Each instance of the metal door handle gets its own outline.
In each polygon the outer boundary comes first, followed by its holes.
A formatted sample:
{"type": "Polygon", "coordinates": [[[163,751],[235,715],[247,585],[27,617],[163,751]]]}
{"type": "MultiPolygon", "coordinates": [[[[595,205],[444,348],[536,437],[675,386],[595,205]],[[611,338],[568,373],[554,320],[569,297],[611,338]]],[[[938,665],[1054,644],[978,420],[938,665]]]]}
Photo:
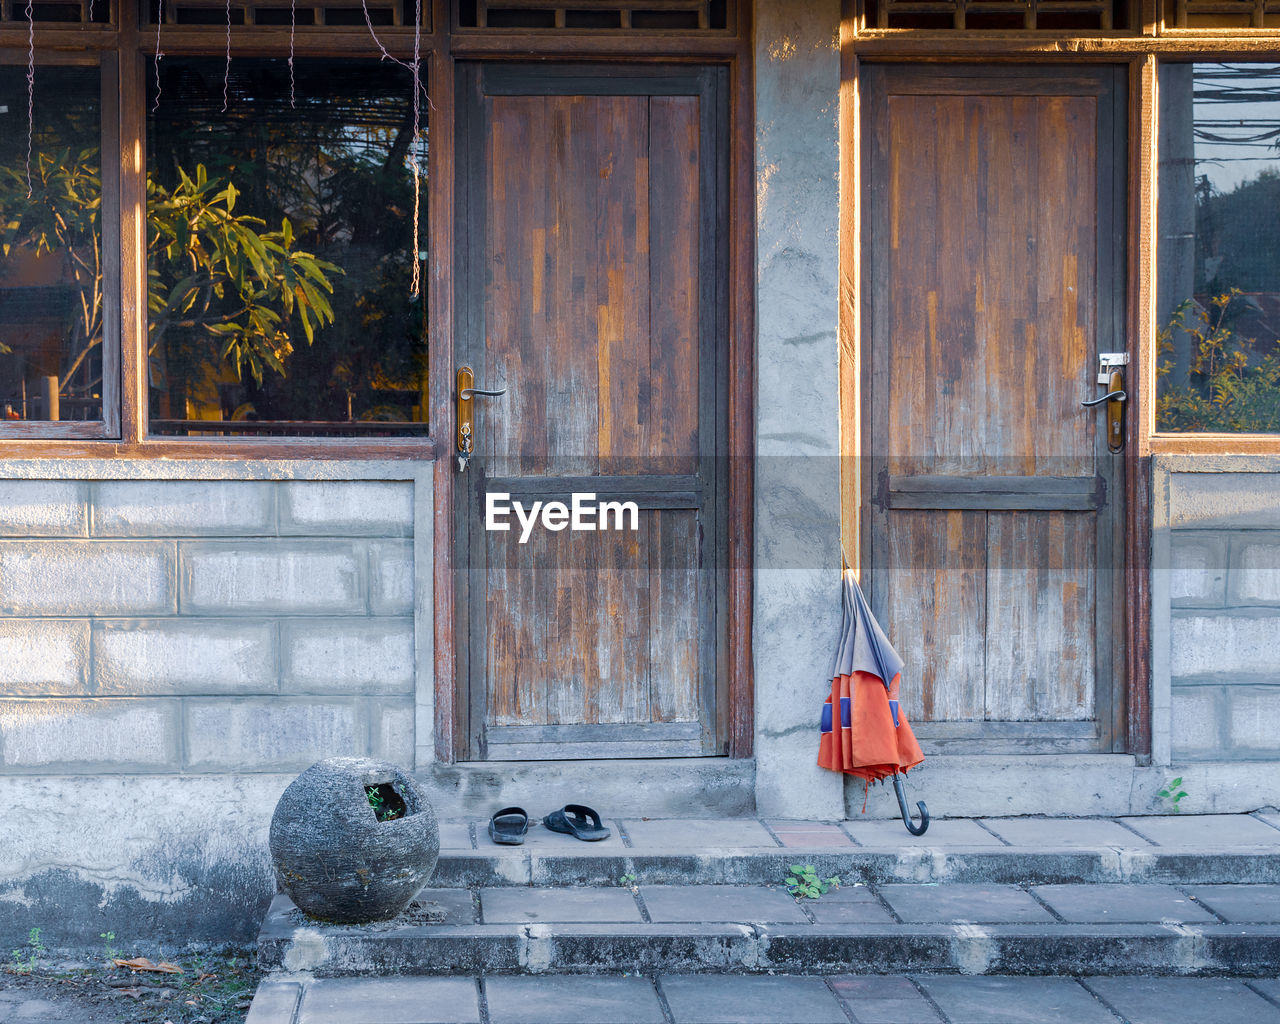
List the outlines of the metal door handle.
{"type": "Polygon", "coordinates": [[[1124,389],[1122,372],[1118,369],[1112,369],[1106,378],[1107,393],[1095,399],[1082,401],[1082,407],[1094,407],[1105,403],[1107,418],[1107,434],[1108,450],[1113,454],[1119,454],[1124,448],[1123,420],[1124,404],[1127,400],[1127,394],[1124,389]]]}
{"type": "Polygon", "coordinates": [[[465,471],[474,450],[474,423],[473,400],[474,396],[497,397],[506,394],[507,388],[492,390],[476,388],[473,369],[469,366],[462,366],[456,372],[456,450],[459,471],[465,471]]]}

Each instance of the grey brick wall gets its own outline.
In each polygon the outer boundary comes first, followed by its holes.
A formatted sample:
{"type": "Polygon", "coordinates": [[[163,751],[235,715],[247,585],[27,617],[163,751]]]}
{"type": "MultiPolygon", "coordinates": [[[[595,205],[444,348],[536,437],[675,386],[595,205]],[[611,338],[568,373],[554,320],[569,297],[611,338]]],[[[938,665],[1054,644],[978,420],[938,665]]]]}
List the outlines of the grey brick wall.
{"type": "Polygon", "coordinates": [[[1272,472],[1170,472],[1167,478],[1168,520],[1168,634],[1166,644],[1170,694],[1170,750],[1173,761],[1274,760],[1280,757],[1280,476],[1272,472]]]}
{"type": "Polygon", "coordinates": [[[414,759],[414,486],[411,482],[274,480],[0,480],[0,696],[0,771],[11,773],[103,772],[162,773],[289,772],[334,754],[375,754],[411,766],[414,759]]]}

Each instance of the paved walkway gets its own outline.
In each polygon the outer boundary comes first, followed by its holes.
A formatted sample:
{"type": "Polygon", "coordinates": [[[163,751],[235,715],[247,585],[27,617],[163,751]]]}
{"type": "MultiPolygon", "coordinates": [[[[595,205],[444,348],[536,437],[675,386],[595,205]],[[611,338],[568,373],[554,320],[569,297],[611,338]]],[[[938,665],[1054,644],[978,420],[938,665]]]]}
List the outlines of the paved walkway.
{"type": "Polygon", "coordinates": [[[381,980],[268,981],[260,989],[246,1024],[635,1024],[1118,1024],[1280,1024],[1280,980],[1258,980],[1116,977],[1092,978],[1040,977],[878,976],[839,975],[825,978],[794,976],[669,975],[656,977],[594,976],[400,978],[381,980]]]}

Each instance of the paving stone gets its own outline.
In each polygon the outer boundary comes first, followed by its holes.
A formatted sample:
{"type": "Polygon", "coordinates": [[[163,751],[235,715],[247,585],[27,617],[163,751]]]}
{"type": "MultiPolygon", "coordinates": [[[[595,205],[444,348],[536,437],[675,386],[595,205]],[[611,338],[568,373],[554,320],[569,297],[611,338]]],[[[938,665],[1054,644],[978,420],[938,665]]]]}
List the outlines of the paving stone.
{"type": "Polygon", "coordinates": [[[677,1024],[847,1024],[848,1020],[835,997],[819,977],[771,976],[681,975],[661,977],[659,983],[677,1024]]]}
{"type": "Polygon", "coordinates": [[[1220,915],[1230,922],[1271,923],[1280,923],[1280,885],[1250,884],[1224,884],[1220,885],[1198,885],[1188,887],[1188,891],[1212,911],[1220,915]]]}
{"type": "Polygon", "coordinates": [[[1135,923],[1173,921],[1184,923],[1215,923],[1218,919],[1174,886],[1148,884],[1096,885],[1050,885],[1034,887],[1031,891],[1069,922],[1106,922],[1135,923]]]}
{"type": "Polygon", "coordinates": [[[1113,821],[1104,819],[1007,818],[1003,819],[983,819],[983,824],[1015,846],[1032,846],[1041,848],[1102,847],[1149,848],[1151,844],[1113,821]]]}
{"type": "Polygon", "coordinates": [[[852,1013],[859,1024],[941,1024],[941,1019],[933,1007],[908,978],[899,976],[839,976],[830,978],[830,985],[852,1013]]]}
{"type": "Polygon", "coordinates": [[[468,822],[444,821],[439,824],[440,841],[441,849],[460,850],[472,850],[470,828],[468,822]]]}
{"type": "Polygon", "coordinates": [[[808,919],[792,897],[784,889],[759,886],[642,886],[640,892],[652,921],[661,923],[674,922],[742,922],[807,923],[808,919]]]}
{"type": "Polygon", "coordinates": [[[515,888],[488,888],[481,891],[481,905],[484,923],[569,922],[642,922],[641,914],[630,890],[622,888],[515,888]]]}
{"type": "Polygon", "coordinates": [[[1275,1003],[1280,1003],[1280,980],[1270,979],[1256,979],[1248,981],[1248,986],[1254,989],[1275,1003]]]}
{"type": "Polygon", "coordinates": [[[1013,885],[931,884],[910,885],[895,884],[880,887],[880,895],[903,921],[912,923],[933,922],[956,922],[1051,923],[1056,919],[1027,893],[1013,885]]]}
{"type": "Polygon", "coordinates": [[[1107,977],[1087,979],[1088,986],[1132,1024],[1273,1024],[1280,1021],[1280,1010],[1238,980],[1218,978],[1107,977]]]}
{"type": "Polygon", "coordinates": [[[492,977],[485,980],[485,991],[491,1024],[663,1024],[665,1018],[656,993],[650,981],[641,977],[598,977],[561,975],[537,977],[492,977]]]}
{"type": "Polygon", "coordinates": [[[759,821],[752,819],[671,819],[628,820],[624,823],[634,848],[652,847],[686,849],[693,847],[720,848],[764,847],[777,850],[778,844],[759,821]]]}
{"type": "Polygon", "coordinates": [[[260,984],[255,994],[244,1024],[293,1024],[294,1016],[301,994],[302,985],[295,983],[267,979],[260,984]]]}
{"type": "Polygon", "coordinates": [[[815,849],[849,847],[854,845],[853,841],[839,826],[809,822],[786,822],[770,821],[768,825],[785,848],[806,849],[815,849]]]}
{"type": "Polygon", "coordinates": [[[826,895],[818,901],[807,904],[807,908],[817,924],[882,924],[891,925],[895,923],[891,915],[877,902],[828,902],[826,895]]]}
{"type": "Polygon", "coordinates": [[[1067,978],[982,976],[920,976],[915,979],[954,1024],[1116,1024],[1115,1017],[1078,983],[1067,978]]]}
{"type": "Polygon", "coordinates": [[[850,833],[859,844],[870,847],[925,846],[940,846],[1004,847],[1001,840],[970,819],[954,819],[932,820],[926,834],[917,837],[908,832],[900,821],[870,820],[854,820],[845,824],[850,833]]]}
{"type": "Polygon", "coordinates": [[[462,1024],[481,1021],[476,980],[469,978],[425,977],[324,979],[308,982],[303,995],[296,1024],[462,1024]]]}
{"type": "Polygon", "coordinates": [[[1280,831],[1248,815],[1237,814],[1223,815],[1182,815],[1175,815],[1129,818],[1119,819],[1162,847],[1204,847],[1217,848],[1225,846],[1267,846],[1280,847],[1280,831]]]}
{"type": "Polygon", "coordinates": [[[445,918],[439,923],[453,925],[470,925],[475,923],[476,916],[473,897],[469,889],[425,888],[415,898],[416,902],[434,904],[444,911],[445,918]]]}

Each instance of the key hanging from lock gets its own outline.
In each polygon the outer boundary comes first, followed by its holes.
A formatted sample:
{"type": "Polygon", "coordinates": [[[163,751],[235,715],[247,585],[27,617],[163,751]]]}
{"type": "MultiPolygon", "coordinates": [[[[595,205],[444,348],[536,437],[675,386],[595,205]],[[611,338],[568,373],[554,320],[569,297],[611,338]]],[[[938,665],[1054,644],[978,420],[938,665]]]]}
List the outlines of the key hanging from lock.
{"type": "Polygon", "coordinates": [[[474,415],[473,399],[477,396],[488,398],[497,398],[506,394],[507,389],[483,389],[475,387],[474,372],[470,366],[463,366],[458,369],[456,377],[456,454],[458,471],[464,473],[471,459],[474,445],[473,431],[474,415]]]}
{"type": "Polygon", "coordinates": [[[456,457],[459,472],[463,472],[467,469],[471,456],[472,448],[471,427],[468,423],[462,425],[460,430],[461,442],[459,451],[456,457]]]}

